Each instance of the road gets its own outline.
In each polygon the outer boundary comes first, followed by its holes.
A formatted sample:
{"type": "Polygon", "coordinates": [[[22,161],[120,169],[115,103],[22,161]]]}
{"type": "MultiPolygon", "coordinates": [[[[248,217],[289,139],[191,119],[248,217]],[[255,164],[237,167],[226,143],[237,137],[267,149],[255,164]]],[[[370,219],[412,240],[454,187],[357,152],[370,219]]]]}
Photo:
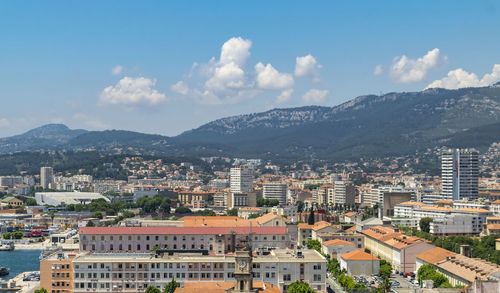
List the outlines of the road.
{"type": "Polygon", "coordinates": [[[391,280],[395,280],[399,282],[401,286],[401,288],[408,288],[415,289],[413,288],[418,288],[420,287],[414,284],[409,280],[408,279],[403,277],[399,275],[392,275],[391,278],[391,280]]]}
{"type": "Polygon", "coordinates": [[[327,282],[330,287],[332,291],[328,291],[330,292],[339,293],[346,293],[336,281],[332,278],[331,277],[327,277],[327,282]]]}

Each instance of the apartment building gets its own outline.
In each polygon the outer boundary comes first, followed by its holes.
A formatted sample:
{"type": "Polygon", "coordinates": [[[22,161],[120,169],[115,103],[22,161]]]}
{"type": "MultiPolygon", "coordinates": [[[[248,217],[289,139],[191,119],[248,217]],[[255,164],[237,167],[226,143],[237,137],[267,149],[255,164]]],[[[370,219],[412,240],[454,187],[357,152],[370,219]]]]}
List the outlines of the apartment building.
{"type": "Polygon", "coordinates": [[[466,198],[470,199],[474,199],[478,198],[479,192],[478,184],[479,180],[479,153],[473,149],[455,149],[453,150],[449,150],[442,154],[441,163],[442,193],[442,197],[448,199],[458,200],[466,198]]]}
{"type": "Polygon", "coordinates": [[[443,218],[449,218],[448,222],[440,222],[444,225],[448,224],[451,229],[453,221],[457,222],[468,219],[472,221],[466,225],[471,225],[471,233],[479,233],[483,231],[483,227],[486,222],[486,217],[492,215],[492,212],[488,210],[479,208],[461,208],[459,209],[449,206],[428,205],[423,203],[415,202],[410,201],[398,204],[394,209],[395,216],[398,217],[415,218],[419,220],[425,217],[429,217],[434,219],[443,218]],[[458,217],[454,221],[453,219],[454,215],[458,217]]]}
{"type": "Polygon", "coordinates": [[[476,235],[480,233],[482,229],[478,224],[478,220],[471,215],[446,215],[445,217],[439,218],[435,218],[430,224],[430,233],[436,235],[442,235],[446,236],[451,235],[476,235]]]}
{"type": "Polygon", "coordinates": [[[235,251],[239,247],[251,245],[252,249],[265,248],[287,248],[291,246],[287,227],[254,227],[250,226],[242,227],[228,226],[224,227],[204,226],[202,227],[82,227],[79,232],[80,242],[80,251],[101,252],[127,252],[131,253],[142,252],[150,252],[155,249],[160,249],[172,251],[203,251],[220,255],[235,251]]]}
{"type": "Polygon", "coordinates": [[[250,167],[246,166],[239,166],[241,167],[230,168],[230,189],[231,193],[248,193],[253,191],[254,170],[250,167]]]}
{"type": "Polygon", "coordinates": [[[287,201],[287,198],[288,188],[287,184],[276,182],[268,182],[263,184],[262,195],[264,199],[277,200],[279,201],[279,205],[281,206],[285,206],[287,201]]]}
{"type": "MultiPolygon", "coordinates": [[[[167,283],[174,279],[181,284],[181,289],[186,284],[195,282],[207,285],[202,287],[209,287],[212,282],[222,282],[235,281],[235,274],[243,263],[250,263],[239,260],[238,253],[229,255],[175,254],[162,253],[153,257],[148,253],[127,254],[121,253],[95,253],[78,256],[73,259],[74,275],[74,292],[142,292],[150,285],[163,289],[167,283]]],[[[316,291],[326,291],[326,259],[316,251],[312,250],[295,251],[279,249],[264,253],[258,253],[251,257],[251,275],[253,280],[271,284],[279,287],[282,292],[286,292],[287,287],[296,280],[303,280],[311,285],[316,291]]]]}
{"type": "Polygon", "coordinates": [[[69,253],[57,252],[45,258],[40,261],[40,287],[45,289],[49,292],[58,293],[68,293],[73,292],[73,285],[74,275],[73,260],[76,255],[75,253],[69,253]]]}
{"type": "Polygon", "coordinates": [[[416,255],[426,250],[433,248],[434,246],[423,239],[416,237],[404,235],[397,230],[389,227],[379,226],[375,226],[364,230],[362,232],[365,236],[365,249],[370,250],[372,254],[381,258],[391,263],[394,269],[398,271],[409,272],[414,272],[416,269],[416,255]]]}

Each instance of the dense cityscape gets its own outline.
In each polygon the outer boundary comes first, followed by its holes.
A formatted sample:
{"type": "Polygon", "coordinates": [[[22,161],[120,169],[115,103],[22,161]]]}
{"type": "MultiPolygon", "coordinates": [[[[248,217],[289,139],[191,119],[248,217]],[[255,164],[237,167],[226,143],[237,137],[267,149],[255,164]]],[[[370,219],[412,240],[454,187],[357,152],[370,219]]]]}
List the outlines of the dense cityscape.
{"type": "MultiPolygon", "coordinates": [[[[39,251],[40,256],[33,259],[33,270],[12,275],[5,266],[1,272],[9,278],[8,288],[42,288],[48,292],[155,292],[189,292],[205,288],[237,291],[303,292],[302,286],[314,291],[355,292],[413,292],[420,288],[445,288],[459,292],[465,288],[474,292],[493,292],[500,289],[500,182],[498,144],[494,144],[483,154],[474,149],[442,149],[436,154],[441,172],[437,176],[400,171],[396,158],[388,162],[319,164],[315,167],[305,163],[280,166],[264,160],[222,157],[202,157],[203,167],[189,161],[166,165],[161,159],[145,159],[140,156],[125,156],[119,165],[127,175],[126,180],[94,178],[92,174],[73,174],[47,166],[41,167],[38,174],[0,176],[2,192],[0,219],[2,234],[1,254],[26,249],[39,251]],[[373,164],[379,167],[379,172],[366,172],[364,168],[373,164]]],[[[113,163],[103,162],[104,167],[114,168],[113,163]]]]}
{"type": "Polygon", "coordinates": [[[500,1],[419,0],[415,1],[361,0],[337,1],[131,0],[81,1],[49,0],[0,1],[0,293],[500,293],[500,15],[500,1]]]}

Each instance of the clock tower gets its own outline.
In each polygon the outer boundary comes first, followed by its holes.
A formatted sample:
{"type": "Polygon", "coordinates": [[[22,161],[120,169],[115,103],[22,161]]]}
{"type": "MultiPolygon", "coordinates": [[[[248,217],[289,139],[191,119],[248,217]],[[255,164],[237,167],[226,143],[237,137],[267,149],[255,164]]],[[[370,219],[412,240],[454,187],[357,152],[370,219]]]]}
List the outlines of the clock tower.
{"type": "Polygon", "coordinates": [[[236,251],[235,262],[235,268],[234,277],[236,281],[235,287],[230,292],[245,293],[255,292],[259,291],[255,289],[253,287],[252,260],[252,257],[249,251],[236,251]]]}

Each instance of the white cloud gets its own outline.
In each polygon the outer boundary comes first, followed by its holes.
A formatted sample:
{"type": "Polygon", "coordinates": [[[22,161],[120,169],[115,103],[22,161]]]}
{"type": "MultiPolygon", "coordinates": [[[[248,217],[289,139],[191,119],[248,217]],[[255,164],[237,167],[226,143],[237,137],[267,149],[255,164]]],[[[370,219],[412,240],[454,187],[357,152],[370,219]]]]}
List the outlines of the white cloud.
{"type": "Polygon", "coordinates": [[[427,75],[428,71],[432,69],[438,65],[440,60],[442,59],[440,55],[440,51],[438,48],[434,48],[426,53],[425,55],[417,59],[412,59],[404,55],[399,57],[394,58],[391,68],[391,75],[396,82],[405,83],[410,83],[419,82],[423,80],[427,75]]]}
{"type": "Polygon", "coordinates": [[[285,73],[281,73],[277,70],[270,64],[265,65],[259,62],[259,63],[255,65],[255,69],[257,74],[256,79],[257,84],[258,88],[263,89],[269,89],[274,90],[287,89],[293,87],[294,83],[294,80],[291,74],[285,73]]]}
{"type": "Polygon", "coordinates": [[[324,103],[326,100],[328,94],[328,90],[310,89],[312,90],[310,90],[304,94],[302,98],[304,102],[309,103],[313,103],[317,104],[324,103]]]}
{"type": "Polygon", "coordinates": [[[281,104],[289,102],[291,100],[293,92],[293,89],[288,89],[284,90],[277,96],[276,101],[277,103],[281,104]]]}
{"type": "Polygon", "coordinates": [[[318,71],[321,67],[321,65],[317,63],[317,61],[315,57],[310,54],[308,54],[308,55],[296,58],[295,73],[296,77],[301,77],[311,75],[318,75],[318,71]]]}
{"type": "Polygon", "coordinates": [[[380,65],[375,66],[373,73],[375,76],[379,76],[383,74],[384,73],[384,69],[382,65],[378,64],[380,65]]]}
{"type": "Polygon", "coordinates": [[[112,74],[115,75],[120,75],[123,71],[124,68],[122,67],[124,66],[118,65],[116,66],[112,69],[112,74]]]}
{"type": "Polygon", "coordinates": [[[154,80],[142,77],[135,78],[129,77],[124,77],[115,85],[106,87],[102,92],[100,96],[100,101],[105,104],[116,104],[131,105],[144,103],[153,105],[166,100],[166,95],[153,88],[155,85],[156,81],[154,80]]]}
{"type": "Polygon", "coordinates": [[[233,37],[224,43],[221,49],[220,59],[220,63],[223,64],[235,63],[239,67],[243,67],[247,59],[250,55],[250,50],[252,43],[250,40],[239,37],[233,37]]]}
{"type": "Polygon", "coordinates": [[[222,91],[226,89],[238,89],[243,87],[245,83],[245,73],[243,69],[239,67],[235,62],[229,62],[231,63],[221,65],[215,68],[214,72],[211,78],[207,80],[205,84],[206,88],[216,91],[222,91]]]}
{"type": "Polygon", "coordinates": [[[171,90],[182,95],[187,95],[189,92],[189,86],[183,81],[178,81],[178,82],[174,84],[171,86],[171,90]]]}
{"type": "Polygon", "coordinates": [[[5,118],[0,118],[0,128],[2,128],[9,127],[11,124],[9,119],[5,118]]]}
{"type": "Polygon", "coordinates": [[[477,74],[468,72],[461,68],[449,71],[446,77],[436,80],[429,84],[426,88],[440,88],[453,89],[469,87],[479,87],[488,86],[499,81],[500,81],[500,64],[494,64],[491,73],[484,74],[482,78],[479,78],[477,74]]]}

